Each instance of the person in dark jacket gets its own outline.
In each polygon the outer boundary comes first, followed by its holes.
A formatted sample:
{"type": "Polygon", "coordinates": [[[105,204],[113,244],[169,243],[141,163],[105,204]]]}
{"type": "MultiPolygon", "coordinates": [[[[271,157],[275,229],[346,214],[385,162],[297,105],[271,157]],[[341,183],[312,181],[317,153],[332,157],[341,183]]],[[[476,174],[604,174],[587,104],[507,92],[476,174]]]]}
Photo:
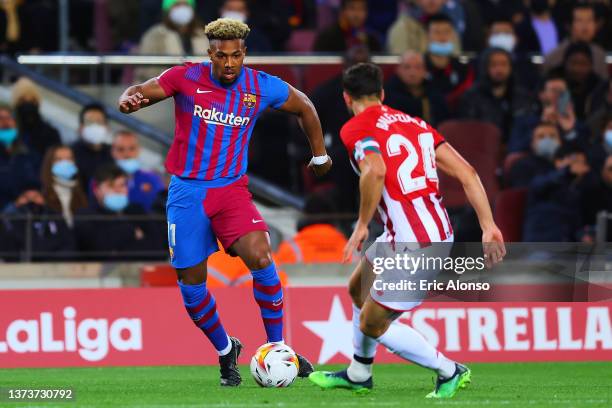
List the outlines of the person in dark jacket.
{"type": "Polygon", "coordinates": [[[395,74],[385,83],[385,98],[384,103],[392,108],[397,109],[410,115],[422,118],[428,123],[435,126],[448,118],[449,114],[447,105],[443,97],[432,85],[430,81],[426,80],[427,73],[424,59],[422,55],[413,51],[406,51],[401,57],[395,74]]]}
{"type": "Polygon", "coordinates": [[[471,87],[474,80],[474,71],[471,65],[467,64],[462,64],[456,56],[457,51],[452,41],[454,32],[452,21],[449,17],[443,14],[437,14],[430,17],[427,23],[427,30],[428,50],[426,54],[426,65],[428,74],[427,78],[431,83],[434,89],[438,92],[443,95],[451,111],[455,110],[460,99],[464,92],[471,87]]]}
{"type": "Polygon", "coordinates": [[[381,43],[374,33],[368,31],[365,25],[367,17],[367,0],[341,0],[341,6],[338,21],[331,26],[318,33],[314,45],[314,51],[323,52],[345,52],[350,48],[357,45],[366,45],[371,52],[377,52],[382,50],[381,43]]]}
{"type": "Polygon", "coordinates": [[[528,200],[526,211],[526,219],[524,224],[523,241],[530,242],[574,242],[582,240],[586,225],[584,219],[584,210],[587,205],[587,197],[592,197],[592,192],[595,188],[597,181],[596,175],[591,170],[583,150],[570,143],[558,149],[555,155],[555,169],[547,173],[535,177],[529,185],[528,200]]]}
{"type": "Polygon", "coordinates": [[[536,53],[546,55],[553,51],[558,45],[563,35],[561,27],[554,19],[551,12],[551,0],[529,0],[529,13],[524,17],[522,22],[517,26],[516,31],[519,38],[518,46],[521,52],[536,53]]]}
{"type": "Polygon", "coordinates": [[[31,153],[25,145],[21,142],[16,122],[9,106],[4,105],[0,105],[0,211],[9,203],[11,202],[29,186],[37,186],[38,180],[40,161],[39,156],[31,153]]]}
{"type": "Polygon", "coordinates": [[[75,218],[75,229],[79,250],[89,259],[109,260],[152,259],[166,259],[164,240],[164,223],[146,220],[142,216],[146,214],[141,206],[129,203],[128,196],[128,178],[126,173],[114,164],[102,165],[97,171],[93,180],[93,194],[95,198],[89,208],[77,211],[75,218]]]}
{"type": "Polygon", "coordinates": [[[25,190],[13,203],[4,208],[0,231],[0,253],[5,253],[5,256],[0,255],[5,261],[44,261],[55,260],[59,258],[68,259],[73,255],[76,248],[74,236],[61,215],[46,205],[43,194],[35,188],[25,190]],[[3,239],[2,235],[9,239],[3,239]],[[31,220],[27,220],[28,216],[31,220]]]}
{"type": "Polygon", "coordinates": [[[603,104],[605,99],[605,83],[595,72],[593,68],[593,58],[591,49],[588,43],[579,42],[568,45],[564,56],[563,69],[571,96],[574,109],[578,120],[583,121],[603,104]]]}
{"type": "Polygon", "coordinates": [[[531,151],[524,157],[516,161],[509,170],[509,173],[506,178],[509,187],[527,187],[535,176],[547,173],[554,169],[553,158],[555,152],[561,144],[561,140],[558,128],[552,123],[542,122],[534,129],[532,134],[531,151]]]}
{"type": "Polygon", "coordinates": [[[79,140],[71,146],[74,153],[77,166],[79,170],[79,180],[81,185],[87,192],[90,186],[90,182],[97,168],[105,164],[113,162],[110,144],[112,139],[109,126],[106,112],[103,106],[98,104],[91,104],[83,107],[79,116],[79,140]]]}
{"type": "Polygon", "coordinates": [[[462,117],[489,122],[497,126],[502,133],[504,142],[508,140],[513,122],[518,117],[532,113],[535,109],[534,103],[528,91],[519,86],[514,78],[512,57],[510,53],[500,48],[492,48],[485,51],[481,57],[481,64],[478,81],[463,95],[459,110],[462,117]]]}
{"type": "Polygon", "coordinates": [[[32,152],[37,154],[42,158],[49,147],[62,143],[61,142],[59,132],[42,118],[39,111],[42,99],[37,87],[32,81],[24,77],[19,79],[14,85],[12,91],[12,102],[15,112],[19,131],[20,139],[32,152]]]}

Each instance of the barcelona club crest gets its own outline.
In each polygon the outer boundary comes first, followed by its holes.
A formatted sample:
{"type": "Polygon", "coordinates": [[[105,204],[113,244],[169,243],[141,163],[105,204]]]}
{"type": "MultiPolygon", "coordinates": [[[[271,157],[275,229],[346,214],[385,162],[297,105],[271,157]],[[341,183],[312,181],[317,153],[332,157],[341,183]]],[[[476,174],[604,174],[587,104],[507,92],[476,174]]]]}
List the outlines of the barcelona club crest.
{"type": "Polygon", "coordinates": [[[243,98],[243,103],[245,107],[250,109],[255,107],[257,101],[256,96],[257,95],[246,93],[243,98]]]}

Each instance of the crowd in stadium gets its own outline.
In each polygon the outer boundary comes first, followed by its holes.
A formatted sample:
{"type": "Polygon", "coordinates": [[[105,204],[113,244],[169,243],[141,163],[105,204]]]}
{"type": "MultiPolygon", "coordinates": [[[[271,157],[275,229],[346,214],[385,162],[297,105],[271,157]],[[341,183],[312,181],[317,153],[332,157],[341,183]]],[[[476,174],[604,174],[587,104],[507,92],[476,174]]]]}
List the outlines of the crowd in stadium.
{"type": "MultiPolygon", "coordinates": [[[[596,213],[602,210],[612,211],[612,83],[605,53],[612,48],[612,8],[608,0],[595,1],[393,0],[308,0],[228,1],[164,0],[114,1],[70,1],[71,51],[117,52],[180,55],[205,55],[208,45],[202,25],[220,16],[246,21],[252,30],[247,40],[248,51],[268,54],[301,51],[329,52],[344,55],[345,66],[370,59],[372,54],[387,53],[399,56],[397,67],[386,75],[384,103],[437,126],[452,119],[469,119],[493,124],[499,133],[500,152],[495,176],[500,187],[525,190],[526,204],[522,241],[593,242],[596,213]],[[288,41],[294,32],[307,33],[309,50],[303,49],[304,42],[288,41]],[[476,54],[468,63],[458,56],[465,52],[476,54]],[[533,64],[531,55],[542,55],[543,64],[533,64]]],[[[140,259],[158,255],[166,246],[165,224],[147,219],[146,214],[164,214],[167,176],[140,169],[138,135],[126,129],[112,133],[103,105],[84,106],[79,117],[78,142],[62,146],[59,134],[39,113],[40,96],[34,84],[23,78],[13,84],[11,105],[0,106],[0,208],[5,216],[0,223],[0,252],[20,252],[28,241],[42,253],[130,250],[140,259]],[[12,214],[59,214],[59,218],[26,226],[26,218],[5,217],[12,214]],[[111,215],[116,222],[101,222],[90,216],[111,215]],[[120,219],[127,215],[137,217],[128,222],[120,219]],[[74,215],[89,215],[85,222],[74,215]]],[[[356,180],[338,134],[349,116],[341,96],[341,76],[336,76],[318,85],[309,95],[317,108],[335,168],[325,180],[304,179],[290,190],[327,195],[329,202],[313,206],[327,212],[355,212],[358,200],[356,180]]],[[[58,51],[57,37],[45,35],[58,30],[56,17],[56,1],[5,0],[0,7],[0,51],[8,54],[58,51]]],[[[282,125],[270,139],[285,152],[292,139],[277,136],[296,132],[282,125]]],[[[159,75],[159,68],[141,67],[135,73],[135,81],[159,75]]],[[[457,231],[457,238],[478,241],[480,237],[457,231]]],[[[253,168],[265,174],[268,170],[254,158],[253,168]]],[[[483,133],[482,144],[491,143],[483,133]]]]}

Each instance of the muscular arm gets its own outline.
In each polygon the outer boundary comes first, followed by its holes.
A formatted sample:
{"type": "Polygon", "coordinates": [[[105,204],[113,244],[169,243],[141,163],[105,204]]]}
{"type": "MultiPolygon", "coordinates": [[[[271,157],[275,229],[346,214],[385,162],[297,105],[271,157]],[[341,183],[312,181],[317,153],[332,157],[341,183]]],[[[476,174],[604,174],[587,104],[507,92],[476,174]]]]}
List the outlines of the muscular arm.
{"type": "Polygon", "coordinates": [[[368,225],[372,218],[381,199],[384,183],[386,171],[386,166],[382,157],[380,154],[369,154],[359,163],[360,173],[359,187],[360,189],[360,200],[359,217],[354,230],[344,250],[344,261],[348,261],[356,250],[360,250],[363,243],[367,238],[368,234],[368,225]]]}
{"type": "MultiPolygon", "coordinates": [[[[315,108],[313,104],[307,96],[303,93],[289,85],[289,95],[286,102],[279,108],[282,111],[297,115],[299,125],[306,135],[310,145],[313,156],[323,156],[327,155],[320,121],[315,108]]],[[[318,166],[311,166],[316,175],[323,175],[328,171],[332,163],[330,158],[326,163],[318,166]]]]}
{"type": "Polygon", "coordinates": [[[156,78],[152,78],[141,84],[128,87],[119,98],[118,103],[118,107],[121,112],[129,114],[138,110],[143,107],[149,106],[162,100],[167,98],[166,94],[156,78]]]}
{"type": "Polygon", "coordinates": [[[490,260],[495,263],[501,260],[506,253],[502,235],[494,221],[490,205],[485,190],[475,169],[448,143],[444,143],[436,149],[436,162],[438,167],[445,173],[459,181],[462,185],[468,200],[476,212],[483,234],[483,243],[485,247],[485,255],[490,255],[490,260]]]}

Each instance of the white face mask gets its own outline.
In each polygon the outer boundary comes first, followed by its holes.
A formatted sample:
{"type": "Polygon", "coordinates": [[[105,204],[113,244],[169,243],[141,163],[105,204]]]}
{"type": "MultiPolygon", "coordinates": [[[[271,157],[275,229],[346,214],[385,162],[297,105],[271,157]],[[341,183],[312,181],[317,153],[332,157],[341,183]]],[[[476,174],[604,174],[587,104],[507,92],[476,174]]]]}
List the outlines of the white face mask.
{"type": "Polygon", "coordinates": [[[233,11],[223,11],[221,15],[222,18],[237,20],[241,22],[246,22],[247,17],[245,13],[233,11]]]}
{"type": "Polygon", "coordinates": [[[107,127],[99,124],[90,124],[83,127],[82,132],[82,136],[84,141],[93,145],[97,145],[109,142],[109,133],[107,127]]]}
{"type": "Polygon", "coordinates": [[[194,11],[192,7],[188,5],[179,5],[174,7],[170,10],[169,17],[171,21],[175,24],[179,26],[184,26],[190,23],[194,16],[194,11]]]}
{"type": "Polygon", "coordinates": [[[488,43],[490,47],[500,48],[509,52],[512,52],[515,46],[516,41],[514,35],[507,33],[498,33],[492,35],[489,39],[488,43]]]}

